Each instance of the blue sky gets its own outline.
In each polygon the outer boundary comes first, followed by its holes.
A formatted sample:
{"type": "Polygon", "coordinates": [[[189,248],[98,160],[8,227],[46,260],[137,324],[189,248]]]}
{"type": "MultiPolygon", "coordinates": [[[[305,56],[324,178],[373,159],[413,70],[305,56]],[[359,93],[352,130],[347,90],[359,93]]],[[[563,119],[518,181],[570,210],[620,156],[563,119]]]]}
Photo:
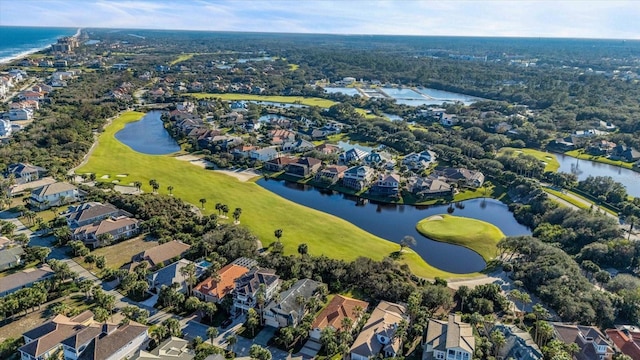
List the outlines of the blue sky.
{"type": "Polygon", "coordinates": [[[146,0],[0,0],[0,25],[131,28],[210,30],[221,31],[292,32],[308,33],[491,36],[570,37],[640,39],[640,0],[621,1],[539,1],[517,0],[506,1],[396,0],[375,1],[355,0],[235,0],[184,0],[180,1],[146,0]]]}

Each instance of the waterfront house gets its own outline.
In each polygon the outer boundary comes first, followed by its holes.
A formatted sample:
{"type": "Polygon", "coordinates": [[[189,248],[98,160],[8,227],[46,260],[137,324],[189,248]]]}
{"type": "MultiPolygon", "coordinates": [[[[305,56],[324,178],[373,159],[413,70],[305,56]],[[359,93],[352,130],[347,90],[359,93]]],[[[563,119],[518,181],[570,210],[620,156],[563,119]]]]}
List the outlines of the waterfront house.
{"type": "Polygon", "coordinates": [[[362,165],[364,166],[355,166],[350,168],[345,171],[343,176],[342,183],[343,186],[353,189],[357,191],[362,191],[368,186],[375,176],[375,172],[372,168],[362,165]]]}
{"type": "MultiPolygon", "coordinates": [[[[177,284],[176,290],[185,294],[187,290],[187,277],[183,275],[182,270],[189,265],[194,263],[191,261],[185,259],[181,259],[147,275],[147,281],[149,285],[149,289],[158,293],[163,286],[171,287],[173,284],[177,284]]],[[[205,273],[206,268],[195,263],[195,274],[196,280],[205,273]]]]}
{"type": "Polygon", "coordinates": [[[381,301],[374,310],[352,345],[349,352],[351,360],[367,360],[376,357],[380,355],[384,358],[394,358],[399,355],[402,355],[402,340],[395,336],[396,331],[403,320],[408,321],[408,317],[406,314],[406,306],[385,301],[381,301]]]}
{"type": "Polygon", "coordinates": [[[272,327],[278,328],[290,326],[296,327],[307,313],[307,302],[312,298],[318,296],[317,289],[325,284],[309,279],[300,279],[287,290],[280,294],[278,299],[272,299],[267,305],[264,310],[264,316],[265,324],[272,327]]]}
{"type": "Polygon", "coordinates": [[[428,177],[426,178],[414,176],[407,179],[407,190],[411,193],[419,197],[432,196],[443,195],[447,195],[451,194],[452,189],[451,185],[442,179],[435,177],[428,177]]]}
{"type": "Polygon", "coordinates": [[[5,296],[14,292],[20,289],[28,287],[37,282],[51,278],[55,274],[48,265],[43,265],[37,268],[31,268],[5,276],[5,277],[0,278],[0,296],[5,296]]]}
{"type": "Polygon", "coordinates": [[[114,241],[129,238],[138,234],[140,230],[140,221],[136,219],[124,216],[105,219],[98,223],[85,225],[77,228],[74,230],[72,235],[73,239],[83,241],[88,246],[94,249],[103,246],[110,245],[102,243],[101,239],[101,235],[110,234],[114,241]]]}
{"type": "Polygon", "coordinates": [[[203,301],[210,302],[219,303],[235,289],[235,281],[242,276],[249,272],[249,268],[234,264],[229,264],[217,271],[217,279],[210,277],[207,278],[196,286],[194,288],[193,292],[196,297],[203,301]]]}
{"type": "Polygon", "coordinates": [[[323,183],[328,185],[332,185],[336,183],[343,178],[345,172],[348,168],[347,166],[339,165],[330,165],[315,174],[315,181],[323,183]]]}
{"type": "Polygon", "coordinates": [[[53,206],[57,206],[66,203],[74,202],[78,200],[79,196],[77,187],[65,182],[57,182],[51,184],[42,186],[32,190],[29,201],[31,206],[39,210],[45,210],[53,206]]]}
{"type": "Polygon", "coordinates": [[[11,164],[9,165],[5,174],[7,177],[13,175],[14,178],[17,184],[22,184],[38,180],[46,173],[46,169],[26,163],[17,163],[15,164],[11,164]]]}
{"type": "Polygon", "coordinates": [[[453,183],[457,183],[463,185],[476,188],[481,186],[484,182],[484,176],[483,172],[470,170],[463,168],[445,168],[434,172],[435,175],[440,176],[444,178],[449,182],[453,183]]]}
{"type": "Polygon", "coordinates": [[[553,322],[552,325],[554,332],[554,337],[568,345],[574,343],[579,347],[579,352],[574,354],[574,359],[579,360],[589,360],[593,359],[606,360],[611,360],[614,352],[610,343],[597,327],[590,326],[559,323],[553,322]]]}
{"type": "Polygon", "coordinates": [[[315,340],[320,340],[321,333],[323,329],[330,327],[337,331],[343,330],[342,327],[344,318],[350,318],[354,328],[360,319],[364,314],[368,306],[367,302],[350,298],[340,295],[336,295],[317,316],[312,324],[309,336],[315,340]]]}
{"type": "Polygon", "coordinates": [[[450,314],[447,321],[430,319],[428,323],[424,346],[423,360],[472,360],[475,349],[475,339],[471,325],[467,323],[463,323],[459,315],[450,314]]]}
{"type": "Polygon", "coordinates": [[[289,164],[294,163],[299,160],[297,157],[285,156],[281,156],[276,158],[275,158],[268,161],[264,162],[263,167],[265,170],[274,172],[281,171],[289,164]]]}
{"type": "Polygon", "coordinates": [[[355,148],[350,149],[344,152],[339,155],[339,161],[344,164],[357,163],[359,163],[363,161],[369,154],[368,152],[355,148]]]}
{"type": "Polygon", "coordinates": [[[307,157],[302,157],[295,162],[289,163],[286,167],[286,174],[292,176],[305,178],[314,174],[319,170],[322,165],[321,160],[313,158],[307,157]]]}
{"type": "Polygon", "coordinates": [[[615,143],[604,140],[599,140],[590,143],[587,147],[586,152],[591,155],[600,156],[606,156],[611,154],[617,146],[615,143]]]}
{"type": "Polygon", "coordinates": [[[369,189],[370,193],[385,196],[394,197],[398,197],[399,193],[400,175],[391,173],[392,174],[379,174],[377,181],[374,182],[370,190],[369,189]]]}
{"type": "Polygon", "coordinates": [[[628,162],[634,162],[640,160],[640,152],[639,152],[631,147],[623,146],[625,145],[618,144],[613,150],[611,157],[615,159],[619,159],[628,162]]]}
{"type": "Polygon", "coordinates": [[[246,313],[249,309],[258,306],[256,297],[262,285],[264,288],[264,292],[263,296],[266,304],[270,301],[280,287],[280,277],[276,275],[275,270],[268,269],[254,268],[236,280],[235,282],[234,301],[233,306],[236,313],[246,313]]]}

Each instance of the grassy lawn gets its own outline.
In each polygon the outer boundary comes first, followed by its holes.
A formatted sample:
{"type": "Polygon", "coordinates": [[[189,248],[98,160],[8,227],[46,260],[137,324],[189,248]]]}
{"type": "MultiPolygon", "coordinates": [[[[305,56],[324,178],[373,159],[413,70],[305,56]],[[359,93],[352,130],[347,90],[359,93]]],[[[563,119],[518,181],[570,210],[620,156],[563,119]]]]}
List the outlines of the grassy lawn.
{"type": "Polygon", "coordinates": [[[419,232],[431,239],[463,246],[468,248],[478,253],[487,261],[495,257],[497,249],[496,244],[505,236],[499,228],[489,223],[474,219],[443,214],[429,217],[419,221],[416,227],[419,232]]]}
{"type": "MultiPolygon", "coordinates": [[[[107,267],[119,269],[123,265],[130,262],[133,256],[159,244],[155,241],[145,241],[143,236],[138,236],[138,237],[131,239],[109,246],[96,249],[91,253],[97,256],[105,256],[107,267]]],[[[84,262],[80,260],[78,263],[85,266],[84,262]]]]}
{"type": "Polygon", "coordinates": [[[589,205],[585,204],[585,203],[565,194],[565,193],[546,187],[542,189],[544,190],[544,191],[561,199],[581,209],[589,209],[590,207],[589,205]]]}
{"type": "Polygon", "coordinates": [[[313,97],[291,96],[270,96],[266,95],[244,94],[226,93],[222,94],[204,93],[194,93],[189,95],[199,99],[206,98],[218,98],[224,100],[234,101],[238,100],[255,101],[263,101],[292,104],[296,103],[298,104],[310,106],[316,106],[324,108],[329,108],[337,103],[331,100],[313,97]]]}
{"type": "Polygon", "coordinates": [[[546,152],[529,148],[516,149],[516,148],[505,147],[505,148],[500,149],[499,154],[501,155],[509,151],[513,151],[514,155],[524,154],[532,156],[541,161],[545,163],[545,171],[557,171],[560,165],[555,156],[551,153],[546,152]]]}
{"type": "Polygon", "coordinates": [[[187,54],[183,54],[179,55],[176,59],[170,62],[171,67],[172,66],[184,61],[191,59],[195,54],[191,53],[187,54]]]}
{"type": "Polygon", "coordinates": [[[566,155],[577,158],[582,159],[608,164],[625,168],[629,169],[633,169],[633,163],[627,162],[620,160],[613,160],[603,156],[596,156],[584,153],[583,150],[574,150],[563,153],[566,155]]]}
{"type": "Polygon", "coordinates": [[[294,71],[298,69],[299,69],[300,66],[297,64],[289,64],[289,70],[293,72],[294,71]]]}
{"type": "MultiPolygon", "coordinates": [[[[145,114],[137,112],[127,112],[118,118],[101,134],[98,144],[86,165],[79,169],[77,173],[96,173],[98,178],[106,174],[115,179],[115,174],[128,174],[129,181],[142,181],[142,191],[153,192],[148,181],[153,178],[160,183],[160,194],[166,194],[166,188],[170,185],[174,186],[173,195],[193,204],[199,205],[199,199],[208,199],[203,213],[210,214],[215,211],[214,204],[220,202],[228,205],[231,210],[238,207],[243,209],[240,221],[262,240],[264,247],[275,241],[274,230],[280,228],[285,232],[282,238],[286,254],[296,254],[298,245],[302,243],[308,244],[311,255],[324,255],[339,259],[352,260],[364,256],[379,260],[397,251],[399,245],[373,235],[340,218],[294,203],[264,189],[252,182],[241,182],[232,177],[212,171],[208,171],[183,161],[177,160],[172,155],[148,155],[136,152],[115,139],[114,134],[128,123],[139,120],[145,114]]],[[[445,278],[456,277],[468,277],[469,274],[452,274],[435,268],[429,265],[415,252],[404,253],[400,261],[407,264],[416,275],[429,278],[437,276],[445,278]]],[[[107,261],[108,267],[114,266],[107,261]]]]}

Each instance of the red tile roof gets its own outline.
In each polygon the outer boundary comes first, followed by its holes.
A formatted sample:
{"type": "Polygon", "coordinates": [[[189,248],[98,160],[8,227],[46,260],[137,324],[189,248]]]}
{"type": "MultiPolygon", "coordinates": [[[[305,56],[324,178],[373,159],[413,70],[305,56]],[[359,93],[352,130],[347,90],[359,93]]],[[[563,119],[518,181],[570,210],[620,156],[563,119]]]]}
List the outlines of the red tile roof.
{"type": "Polygon", "coordinates": [[[637,343],[623,332],[617,329],[609,329],[605,331],[610,340],[612,341],[617,349],[624,354],[629,356],[633,359],[640,359],[640,345],[637,343]]]}
{"type": "Polygon", "coordinates": [[[235,288],[235,280],[250,271],[245,267],[233,264],[229,264],[218,271],[220,278],[220,280],[216,282],[210,277],[206,279],[195,287],[193,290],[204,294],[215,297],[220,300],[235,288]]]}

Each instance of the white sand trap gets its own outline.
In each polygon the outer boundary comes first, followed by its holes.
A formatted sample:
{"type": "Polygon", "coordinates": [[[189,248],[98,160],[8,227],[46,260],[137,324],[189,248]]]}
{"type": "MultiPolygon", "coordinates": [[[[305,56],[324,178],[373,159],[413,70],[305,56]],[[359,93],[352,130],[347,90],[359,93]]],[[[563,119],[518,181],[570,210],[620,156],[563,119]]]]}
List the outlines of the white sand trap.
{"type": "Polygon", "coordinates": [[[104,175],[99,179],[108,179],[111,177],[108,175],[104,175]]]}
{"type": "Polygon", "coordinates": [[[117,184],[121,181],[118,180],[113,180],[112,183],[117,184]]]}
{"type": "Polygon", "coordinates": [[[249,180],[258,176],[262,175],[254,170],[235,171],[229,170],[213,170],[216,172],[231,176],[237,179],[242,182],[245,182],[249,180]]]}
{"type": "Polygon", "coordinates": [[[186,161],[194,161],[199,160],[202,158],[197,156],[191,155],[182,155],[176,157],[177,160],[186,161]]]}
{"type": "Polygon", "coordinates": [[[429,221],[436,221],[443,220],[443,217],[439,215],[436,215],[431,217],[430,216],[429,221]]]}
{"type": "Polygon", "coordinates": [[[123,178],[128,176],[128,174],[120,174],[116,175],[116,177],[123,178]]]}

